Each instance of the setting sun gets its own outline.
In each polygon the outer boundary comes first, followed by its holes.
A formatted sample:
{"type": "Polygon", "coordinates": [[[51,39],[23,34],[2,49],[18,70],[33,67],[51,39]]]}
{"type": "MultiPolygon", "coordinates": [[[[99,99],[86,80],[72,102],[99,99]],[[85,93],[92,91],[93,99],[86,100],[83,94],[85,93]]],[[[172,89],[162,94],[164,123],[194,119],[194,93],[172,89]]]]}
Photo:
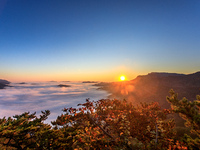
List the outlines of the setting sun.
{"type": "Polygon", "coordinates": [[[126,79],[125,76],[120,76],[120,80],[123,81],[126,79]]]}

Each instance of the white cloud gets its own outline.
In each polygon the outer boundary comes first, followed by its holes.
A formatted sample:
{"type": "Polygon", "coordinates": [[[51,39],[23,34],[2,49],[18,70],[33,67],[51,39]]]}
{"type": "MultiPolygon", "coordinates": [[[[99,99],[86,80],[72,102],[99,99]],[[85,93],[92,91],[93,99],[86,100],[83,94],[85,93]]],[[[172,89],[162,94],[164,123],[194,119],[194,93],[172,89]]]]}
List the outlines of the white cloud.
{"type": "Polygon", "coordinates": [[[108,93],[104,91],[96,90],[97,87],[93,86],[91,85],[93,84],[85,84],[80,82],[72,83],[70,82],[66,84],[72,85],[70,86],[72,87],[60,88],[62,87],[57,87],[58,84],[65,84],[61,82],[40,82],[42,83],[33,84],[29,83],[23,84],[12,84],[13,87],[9,87],[0,91],[0,117],[4,117],[5,116],[7,117],[12,116],[16,114],[20,114],[24,112],[30,111],[32,113],[36,111],[38,115],[39,115],[42,110],[47,110],[47,109],[51,111],[51,114],[48,119],[47,122],[49,122],[56,119],[58,115],[62,114],[62,109],[65,107],[75,107],[80,103],[84,103],[87,98],[89,98],[92,100],[98,100],[107,97],[108,93]]]}

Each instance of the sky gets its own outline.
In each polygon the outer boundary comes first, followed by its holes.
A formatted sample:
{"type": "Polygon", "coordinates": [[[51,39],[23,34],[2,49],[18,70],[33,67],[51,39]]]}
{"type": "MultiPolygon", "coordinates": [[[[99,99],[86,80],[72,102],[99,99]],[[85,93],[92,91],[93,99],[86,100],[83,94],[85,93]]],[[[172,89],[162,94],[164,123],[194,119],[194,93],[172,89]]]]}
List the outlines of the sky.
{"type": "Polygon", "coordinates": [[[0,0],[0,79],[5,79],[12,82],[25,81],[47,81],[51,80],[64,81],[80,81],[84,80],[107,81],[117,81],[120,75],[125,75],[129,81],[139,75],[146,74],[150,72],[166,72],[183,73],[188,74],[200,71],[200,0],[194,0],[190,1],[186,0],[97,0],[0,0]]]}

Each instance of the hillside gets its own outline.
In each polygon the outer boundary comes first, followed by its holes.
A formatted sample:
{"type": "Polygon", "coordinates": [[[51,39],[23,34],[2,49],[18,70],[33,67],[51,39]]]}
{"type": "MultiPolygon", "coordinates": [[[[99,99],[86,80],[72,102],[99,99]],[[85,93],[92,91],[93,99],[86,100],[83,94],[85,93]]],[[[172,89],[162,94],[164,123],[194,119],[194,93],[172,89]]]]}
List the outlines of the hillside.
{"type": "Polygon", "coordinates": [[[6,80],[0,79],[0,89],[2,89],[6,87],[10,82],[6,80]]]}
{"type": "Polygon", "coordinates": [[[158,73],[154,72],[146,75],[141,75],[130,81],[122,82],[103,83],[95,84],[100,87],[99,89],[107,90],[107,91],[111,93],[110,98],[125,99],[135,104],[139,104],[141,102],[149,102],[156,101],[164,108],[169,108],[170,106],[168,102],[166,100],[166,96],[170,95],[169,94],[170,89],[173,89],[177,94],[178,92],[178,96],[181,100],[181,98],[185,97],[190,100],[192,100],[196,99],[196,95],[200,94],[200,72],[197,72],[192,74],[184,75],[186,74],[166,73],[158,73]]]}

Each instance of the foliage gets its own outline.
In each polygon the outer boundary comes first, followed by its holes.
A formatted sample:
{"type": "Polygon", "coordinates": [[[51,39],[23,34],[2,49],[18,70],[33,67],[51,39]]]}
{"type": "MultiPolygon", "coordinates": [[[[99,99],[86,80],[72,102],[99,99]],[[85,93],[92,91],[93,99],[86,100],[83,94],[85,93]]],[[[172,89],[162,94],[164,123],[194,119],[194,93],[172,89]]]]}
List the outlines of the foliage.
{"type": "Polygon", "coordinates": [[[181,100],[178,99],[178,94],[174,94],[176,93],[172,90],[170,92],[171,96],[169,97],[167,97],[168,102],[170,102],[172,108],[175,113],[179,113],[180,117],[181,116],[185,121],[186,119],[185,126],[189,128],[191,133],[196,134],[196,138],[193,138],[186,134],[182,138],[182,139],[187,145],[188,149],[199,149],[200,147],[200,96],[197,95],[197,100],[193,101],[189,101],[185,98],[184,98],[181,100]]]}
{"type": "Polygon", "coordinates": [[[56,138],[54,130],[51,130],[51,126],[47,124],[44,124],[43,121],[47,119],[47,118],[50,113],[50,111],[46,110],[47,111],[42,112],[42,116],[41,114],[39,118],[36,117],[35,113],[31,114],[28,112],[26,112],[20,115],[16,115],[12,117],[14,118],[9,117],[8,119],[2,118],[4,119],[0,119],[0,137],[2,140],[0,141],[3,146],[16,148],[17,149],[26,149],[30,148],[42,149],[44,148],[49,149],[51,144],[55,139],[56,138]]]}
{"type": "Polygon", "coordinates": [[[132,104],[125,101],[113,100],[105,99],[94,102],[88,100],[83,104],[79,104],[80,108],[70,108],[64,109],[65,114],[58,117],[56,121],[51,123],[57,128],[60,128],[65,135],[63,141],[67,141],[69,147],[76,148],[87,148],[85,149],[105,148],[105,147],[113,149],[156,149],[168,149],[170,141],[168,139],[174,136],[174,121],[170,120],[166,120],[166,116],[171,112],[168,110],[163,110],[159,107],[158,103],[143,104],[139,107],[135,108],[132,104]]]}
{"type": "MultiPolygon", "coordinates": [[[[167,115],[171,113],[171,109],[161,109],[158,103],[152,103],[148,104],[144,103],[136,107],[133,104],[126,101],[104,99],[97,101],[90,101],[88,98],[84,104],[78,104],[77,108],[64,108],[62,115],[58,116],[56,120],[52,122],[52,126],[44,123],[50,113],[49,111],[42,112],[42,115],[38,118],[35,113],[31,114],[29,112],[14,116],[13,118],[9,117],[8,119],[4,118],[0,119],[0,144],[9,148],[24,149],[70,149],[125,149],[146,149],[152,150],[161,149],[185,149],[184,143],[189,143],[186,141],[177,141],[175,138],[175,132],[174,130],[175,124],[174,120],[168,119],[167,115]]],[[[189,140],[186,136],[184,140],[189,140]]],[[[195,131],[198,128],[194,128],[195,131]]]]}

